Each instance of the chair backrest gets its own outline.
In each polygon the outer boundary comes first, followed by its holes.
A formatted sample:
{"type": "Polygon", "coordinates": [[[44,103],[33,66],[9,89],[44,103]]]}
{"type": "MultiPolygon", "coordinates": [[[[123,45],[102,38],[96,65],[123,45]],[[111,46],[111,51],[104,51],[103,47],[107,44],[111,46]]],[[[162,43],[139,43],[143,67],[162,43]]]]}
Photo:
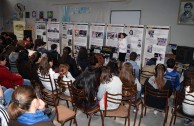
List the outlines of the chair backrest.
{"type": "Polygon", "coordinates": [[[71,85],[69,85],[69,89],[72,99],[73,107],[76,108],[77,108],[81,110],[86,112],[89,108],[88,109],[86,103],[87,105],[87,103],[85,90],[83,89],[79,89],[71,85]]]}
{"type": "Polygon", "coordinates": [[[129,96],[127,97],[132,96],[132,100],[136,100],[137,94],[137,84],[131,85],[129,86],[131,87],[127,86],[125,85],[127,84],[123,84],[122,87],[122,93],[123,97],[127,96],[129,96]]]}
{"type": "Polygon", "coordinates": [[[42,77],[40,72],[39,72],[37,72],[38,74],[39,79],[41,82],[42,83],[46,82],[44,83],[50,83],[52,91],[52,93],[55,89],[54,88],[54,84],[52,83],[50,75],[43,76],[42,77]]]}
{"type": "Polygon", "coordinates": [[[122,103],[128,103],[129,104],[128,107],[128,114],[130,112],[130,108],[132,103],[132,98],[133,96],[129,93],[115,94],[110,93],[106,92],[105,97],[105,109],[104,113],[106,117],[107,110],[108,111],[107,107],[108,105],[108,101],[109,103],[118,104],[120,106],[124,104],[122,103]],[[120,96],[122,98],[119,99],[118,97],[120,96]],[[115,98],[116,96],[117,98],[115,98]]]}
{"type": "MultiPolygon", "coordinates": [[[[72,80],[68,81],[64,81],[58,82],[58,79],[54,79],[55,87],[56,87],[56,91],[58,91],[58,93],[64,92],[67,88],[68,89],[70,88],[68,87],[72,85],[72,80]]],[[[71,92],[70,91],[70,93],[71,93],[71,92]]],[[[70,95],[71,97],[71,94],[70,95]]]]}
{"type": "MultiPolygon", "coordinates": [[[[160,101],[164,101],[165,103],[165,107],[169,106],[168,105],[169,90],[170,89],[163,89],[161,90],[153,89],[153,87],[148,86],[150,85],[145,85],[145,90],[144,101],[145,105],[147,105],[147,101],[149,96],[151,96],[151,97],[159,100],[160,101]]],[[[152,102],[154,102],[153,100],[152,102]]]]}
{"type": "Polygon", "coordinates": [[[178,106],[182,106],[182,103],[189,105],[193,105],[194,108],[194,100],[191,99],[194,99],[194,96],[190,94],[186,94],[182,92],[176,91],[175,92],[175,100],[174,98],[175,102],[175,105],[176,109],[178,106]],[[192,98],[190,99],[186,98],[189,97],[188,96],[192,98]]]}
{"type": "Polygon", "coordinates": [[[141,83],[141,79],[144,83],[145,81],[145,80],[155,75],[155,73],[153,72],[140,70],[139,82],[140,81],[141,83]]]}
{"type": "Polygon", "coordinates": [[[39,89],[40,97],[47,105],[50,105],[56,107],[58,105],[59,101],[59,99],[58,92],[51,92],[45,89],[45,88],[41,88],[39,89]]]}

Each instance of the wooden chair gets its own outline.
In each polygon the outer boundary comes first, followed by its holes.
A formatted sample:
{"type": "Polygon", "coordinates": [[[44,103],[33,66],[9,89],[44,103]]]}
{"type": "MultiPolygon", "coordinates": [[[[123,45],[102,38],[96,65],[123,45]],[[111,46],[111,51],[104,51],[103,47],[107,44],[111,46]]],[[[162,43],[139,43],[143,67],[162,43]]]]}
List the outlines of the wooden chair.
{"type": "Polygon", "coordinates": [[[155,73],[153,72],[140,70],[139,74],[140,72],[139,79],[140,82],[143,86],[145,81],[145,80],[155,75],[155,73]]]}
{"type": "Polygon", "coordinates": [[[107,109],[107,107],[105,107],[105,110],[100,110],[103,111],[103,120],[104,122],[104,117],[116,117],[125,118],[125,122],[124,124],[125,126],[128,118],[128,126],[130,126],[130,110],[132,103],[132,95],[124,94],[126,95],[120,94],[113,94],[106,92],[105,97],[105,106],[107,106],[109,102],[110,103],[117,104],[120,106],[116,109],[110,110],[107,109]],[[116,96],[121,96],[121,99],[119,99],[113,98],[116,96]],[[125,104],[127,103],[128,105],[125,104]],[[123,96],[125,97],[122,97],[123,96]]]}
{"type": "Polygon", "coordinates": [[[58,93],[57,91],[54,95],[54,93],[51,93],[41,88],[40,89],[40,98],[45,102],[50,105],[54,106],[56,111],[57,119],[58,122],[62,124],[60,125],[63,126],[65,123],[66,122],[70,120],[71,120],[70,125],[71,126],[71,123],[74,118],[74,121],[76,125],[77,126],[76,115],[75,111],[73,111],[69,109],[62,105],[58,105],[59,103],[58,96],[59,98],[58,93]]]}
{"type": "Polygon", "coordinates": [[[183,111],[182,104],[184,103],[186,105],[192,105],[194,108],[194,100],[190,100],[190,99],[185,98],[185,96],[189,96],[193,98],[194,99],[194,96],[189,94],[186,94],[186,95],[183,93],[176,91],[175,92],[175,97],[174,101],[175,105],[171,112],[172,112],[172,118],[171,116],[170,126],[172,125],[173,118],[174,120],[174,126],[176,122],[176,117],[185,118],[189,119],[194,120],[194,116],[190,116],[184,113],[183,111]]]}
{"type": "Polygon", "coordinates": [[[69,86],[67,85],[72,85],[72,81],[71,80],[69,81],[63,81],[59,83],[58,80],[59,79],[54,79],[55,86],[56,88],[59,92],[59,98],[66,101],[67,106],[69,109],[69,105],[68,101],[72,103],[72,101],[71,94],[68,95],[66,94],[63,93],[67,90],[69,90],[69,86]]]}
{"type": "Polygon", "coordinates": [[[139,122],[138,126],[139,125],[141,124],[141,119],[143,116],[143,102],[141,98],[137,98],[137,86],[136,84],[132,85],[134,86],[128,87],[123,84],[122,91],[123,98],[125,98],[127,95],[127,97],[132,96],[132,101],[127,101],[130,102],[131,102],[131,106],[135,107],[136,109],[134,121],[134,126],[135,126],[136,122],[137,115],[139,110],[139,106],[141,105],[141,112],[139,122]]]}
{"type": "Polygon", "coordinates": [[[164,123],[163,121],[163,126],[165,126],[165,124],[167,121],[168,114],[169,108],[168,104],[169,90],[158,90],[154,89],[147,85],[145,85],[145,89],[144,102],[145,111],[144,115],[146,116],[146,112],[147,108],[153,109],[160,112],[164,112],[165,114],[164,123]],[[163,103],[164,104],[164,108],[160,108],[160,109],[155,107],[148,102],[149,98],[149,96],[151,100],[152,98],[152,103],[156,103],[157,105],[158,100],[159,101],[163,103]],[[157,101],[153,101],[156,100],[157,100],[157,101]]]}
{"type": "Polygon", "coordinates": [[[87,108],[86,104],[87,100],[86,99],[86,95],[84,89],[78,89],[74,87],[71,85],[69,85],[69,89],[71,93],[70,93],[72,96],[74,110],[77,112],[77,110],[80,110],[87,115],[87,118],[89,115],[89,119],[88,126],[90,126],[92,115],[93,117],[94,113],[100,112],[102,121],[102,126],[104,126],[103,118],[102,113],[100,110],[100,107],[98,105],[93,108],[87,108]],[[76,101],[78,98],[79,100],[84,102],[84,108],[81,104],[80,106],[80,103],[76,101]]]}

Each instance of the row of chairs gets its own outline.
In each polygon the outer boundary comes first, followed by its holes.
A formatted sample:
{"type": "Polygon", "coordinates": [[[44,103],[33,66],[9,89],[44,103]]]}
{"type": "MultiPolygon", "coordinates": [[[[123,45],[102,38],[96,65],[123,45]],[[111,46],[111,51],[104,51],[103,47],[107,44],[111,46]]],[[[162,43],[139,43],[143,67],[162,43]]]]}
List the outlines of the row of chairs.
{"type": "MultiPolygon", "coordinates": [[[[146,112],[147,108],[151,108],[160,112],[164,112],[165,114],[163,125],[165,125],[167,121],[169,108],[168,104],[169,96],[169,90],[161,90],[158,92],[153,91],[149,86],[145,86],[145,88],[144,103],[141,98],[137,99],[136,96],[137,92],[136,88],[137,89],[136,85],[130,89],[126,87],[123,87],[123,93],[121,94],[111,94],[107,92],[106,93],[106,101],[109,102],[116,104],[120,104],[119,108],[115,110],[107,110],[106,107],[104,111],[100,110],[99,106],[94,107],[96,108],[89,109],[85,107],[85,109],[80,109],[79,104],[75,103],[75,99],[86,100],[85,91],[82,89],[78,89],[72,86],[72,82],[70,81],[65,81],[61,83],[58,83],[57,79],[54,79],[56,90],[50,91],[49,91],[45,89],[40,89],[40,95],[43,100],[49,105],[53,105],[56,109],[57,115],[57,121],[61,123],[61,125],[70,120],[71,120],[70,124],[71,126],[72,121],[72,119],[77,126],[76,117],[76,113],[78,109],[84,112],[89,118],[88,126],[90,126],[92,115],[93,117],[94,113],[100,112],[100,114],[102,121],[102,126],[104,126],[104,117],[120,117],[125,118],[125,126],[128,119],[128,126],[130,126],[130,114],[131,106],[135,107],[137,111],[136,111],[134,119],[134,123],[133,125],[135,126],[138,112],[141,108],[141,111],[139,121],[139,126],[141,123],[141,119],[143,116],[143,110],[145,107],[145,111],[144,115],[146,116],[146,112]],[[148,95],[160,99],[164,99],[166,102],[164,109],[160,110],[160,109],[150,107],[146,102],[147,101],[146,99],[148,95]],[[65,100],[68,108],[62,105],[59,105],[59,101],[60,99],[65,100]],[[69,89],[70,95],[71,96],[68,96],[63,93],[65,89],[69,89]],[[123,96],[122,97],[122,99],[118,99],[112,98],[117,95],[123,96]],[[69,110],[69,102],[72,103],[73,110],[69,110]]],[[[172,117],[170,123],[171,126],[173,118],[174,119],[174,124],[176,120],[176,117],[181,117],[180,114],[179,109],[181,108],[177,108],[181,105],[177,105],[177,99],[180,99],[180,96],[177,91],[175,94],[175,104],[173,109],[172,110],[172,117]]],[[[53,90],[53,86],[51,82],[50,77],[48,78],[41,78],[40,76],[40,80],[50,82],[52,88],[53,90]]],[[[188,117],[189,119],[193,119],[194,118],[188,117]]],[[[185,115],[185,113],[183,117],[187,116],[185,115]]]]}

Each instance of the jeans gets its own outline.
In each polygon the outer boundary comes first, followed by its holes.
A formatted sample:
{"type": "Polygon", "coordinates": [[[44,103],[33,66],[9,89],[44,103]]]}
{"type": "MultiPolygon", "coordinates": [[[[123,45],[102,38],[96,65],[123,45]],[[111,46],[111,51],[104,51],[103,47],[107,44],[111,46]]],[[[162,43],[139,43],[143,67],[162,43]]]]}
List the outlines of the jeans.
{"type": "Polygon", "coordinates": [[[31,84],[30,80],[26,79],[24,79],[24,81],[23,85],[27,85],[31,86],[31,84]]]}
{"type": "Polygon", "coordinates": [[[11,88],[7,89],[6,87],[2,86],[2,89],[4,93],[4,98],[7,104],[9,104],[12,98],[11,99],[12,96],[13,91],[14,93],[14,89],[11,88]]]}

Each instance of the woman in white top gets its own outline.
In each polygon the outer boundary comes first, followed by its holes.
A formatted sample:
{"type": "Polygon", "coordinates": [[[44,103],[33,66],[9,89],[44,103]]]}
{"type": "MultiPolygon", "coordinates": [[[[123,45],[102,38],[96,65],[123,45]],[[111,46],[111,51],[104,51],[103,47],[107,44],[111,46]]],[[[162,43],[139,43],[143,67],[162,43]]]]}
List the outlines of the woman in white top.
{"type": "Polygon", "coordinates": [[[125,62],[125,58],[127,51],[127,40],[126,36],[128,36],[124,33],[119,33],[118,37],[119,41],[118,45],[119,51],[119,59],[118,57],[120,64],[119,62],[119,67],[121,67],[122,63],[125,62]]]}
{"type": "MultiPolygon", "coordinates": [[[[70,72],[68,71],[69,69],[69,65],[67,64],[60,64],[59,67],[59,73],[55,73],[54,78],[59,80],[58,81],[58,82],[67,81],[72,81],[72,84],[75,80],[72,76],[70,72]]],[[[68,88],[68,86],[65,90],[64,94],[70,96],[70,93],[68,88]]]]}
{"type": "MultiPolygon", "coordinates": [[[[55,73],[52,69],[53,63],[53,61],[48,61],[48,57],[45,55],[44,55],[41,60],[39,66],[38,70],[38,74],[39,76],[45,78],[43,77],[48,78],[48,74],[49,76],[50,74],[51,82],[52,83],[48,82],[41,81],[42,84],[46,89],[51,91],[56,89],[55,86],[54,82],[54,78],[53,78],[55,73]],[[52,88],[53,86],[53,90],[52,88]]],[[[47,80],[46,78],[45,80],[47,80]]]]}
{"type": "MultiPolygon", "coordinates": [[[[107,110],[117,109],[119,106],[119,104],[116,104],[108,102],[107,105],[106,107],[105,105],[105,97],[104,97],[106,92],[113,94],[122,94],[122,83],[120,79],[118,78],[120,77],[115,76],[110,73],[110,69],[107,67],[102,67],[102,72],[100,77],[100,81],[101,83],[98,90],[98,94],[97,95],[99,101],[100,99],[99,105],[100,103],[100,109],[103,110],[107,107],[107,110]]],[[[121,97],[123,96],[114,96],[114,98],[119,99],[123,98],[121,97]]]]}

